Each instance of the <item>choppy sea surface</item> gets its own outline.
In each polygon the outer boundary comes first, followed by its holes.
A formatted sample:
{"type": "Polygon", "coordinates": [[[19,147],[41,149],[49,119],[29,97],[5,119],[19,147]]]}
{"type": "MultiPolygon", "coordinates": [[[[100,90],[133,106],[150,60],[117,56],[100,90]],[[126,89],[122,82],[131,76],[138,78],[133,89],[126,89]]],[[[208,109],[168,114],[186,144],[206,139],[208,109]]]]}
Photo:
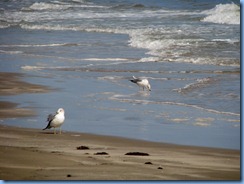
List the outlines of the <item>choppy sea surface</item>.
{"type": "Polygon", "coordinates": [[[64,107],[66,114],[66,120],[62,130],[117,136],[153,141],[189,145],[223,148],[240,149],[240,2],[225,0],[208,0],[204,1],[196,0],[172,0],[168,1],[150,0],[73,0],[69,1],[61,0],[29,0],[23,1],[7,0],[0,2],[0,72],[16,72],[26,74],[25,81],[48,86],[56,90],[49,93],[41,94],[24,94],[13,96],[1,96],[0,100],[19,103],[19,107],[30,107],[38,113],[36,117],[7,119],[1,120],[1,124],[42,129],[46,126],[46,118],[49,113],[53,113],[60,107],[64,107]],[[137,86],[129,81],[134,76],[148,78],[152,88],[151,92],[143,91],[137,86]]]}

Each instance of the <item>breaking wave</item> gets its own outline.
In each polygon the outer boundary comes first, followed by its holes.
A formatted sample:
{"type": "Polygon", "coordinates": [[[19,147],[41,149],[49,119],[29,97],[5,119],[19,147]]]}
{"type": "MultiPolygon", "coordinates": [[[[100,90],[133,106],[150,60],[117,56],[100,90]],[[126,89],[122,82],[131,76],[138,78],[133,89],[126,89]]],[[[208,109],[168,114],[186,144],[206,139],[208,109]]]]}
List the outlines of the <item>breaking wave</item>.
{"type": "Polygon", "coordinates": [[[201,20],[204,22],[209,22],[221,24],[234,24],[239,25],[240,23],[240,7],[237,5],[233,3],[231,4],[222,4],[216,5],[216,7],[210,10],[203,11],[204,14],[208,14],[207,15],[204,19],[201,20]]]}
{"type": "MultiPolygon", "coordinates": [[[[213,9],[203,11],[195,10],[173,10],[162,8],[153,9],[142,4],[116,4],[113,6],[95,4],[90,2],[79,0],[74,0],[70,2],[56,0],[48,2],[36,2],[22,8],[21,11],[4,11],[0,20],[0,28],[5,28],[18,25],[23,29],[30,30],[65,31],[73,31],[124,34],[129,35],[128,45],[135,48],[145,49],[148,56],[140,59],[139,62],[181,62],[199,64],[205,64],[229,66],[240,66],[239,56],[231,58],[227,53],[229,48],[233,48],[234,55],[240,44],[239,37],[229,38],[229,35],[219,36],[220,34],[210,39],[204,36],[212,32],[213,27],[200,24],[196,27],[195,24],[179,24],[181,25],[162,24],[161,22],[172,18],[187,17],[186,20],[190,18],[198,21],[224,24],[240,24],[240,7],[234,3],[230,4],[219,4],[213,9]],[[155,25],[147,24],[155,18],[155,25]],[[223,43],[230,44],[223,48],[223,43]],[[144,21],[149,21],[145,25],[144,21]]],[[[54,44],[51,46],[62,46],[54,44]]],[[[46,45],[39,45],[40,48],[46,45]]],[[[29,47],[23,45],[20,47],[29,47]]],[[[38,48],[38,45],[33,46],[38,48]]],[[[68,44],[65,46],[71,46],[68,44]]]]}

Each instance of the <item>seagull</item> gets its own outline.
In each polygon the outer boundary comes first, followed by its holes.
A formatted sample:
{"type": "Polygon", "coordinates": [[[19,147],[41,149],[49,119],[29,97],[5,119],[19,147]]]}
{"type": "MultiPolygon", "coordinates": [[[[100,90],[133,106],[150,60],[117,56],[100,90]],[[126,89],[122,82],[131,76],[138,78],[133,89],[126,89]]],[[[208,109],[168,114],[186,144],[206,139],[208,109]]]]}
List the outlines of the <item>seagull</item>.
{"type": "Polygon", "coordinates": [[[145,87],[146,89],[147,87],[148,91],[151,91],[151,87],[149,83],[148,79],[144,78],[137,78],[133,76],[133,79],[131,80],[130,81],[137,84],[138,86],[143,88],[143,92],[145,87]]]}
{"type": "Polygon", "coordinates": [[[65,112],[63,108],[59,108],[56,113],[55,115],[51,114],[49,114],[47,118],[48,124],[43,130],[50,129],[50,128],[54,128],[54,134],[56,134],[56,128],[59,127],[60,127],[59,130],[59,134],[61,134],[61,126],[64,122],[65,118],[64,113],[65,115],[65,112]]]}

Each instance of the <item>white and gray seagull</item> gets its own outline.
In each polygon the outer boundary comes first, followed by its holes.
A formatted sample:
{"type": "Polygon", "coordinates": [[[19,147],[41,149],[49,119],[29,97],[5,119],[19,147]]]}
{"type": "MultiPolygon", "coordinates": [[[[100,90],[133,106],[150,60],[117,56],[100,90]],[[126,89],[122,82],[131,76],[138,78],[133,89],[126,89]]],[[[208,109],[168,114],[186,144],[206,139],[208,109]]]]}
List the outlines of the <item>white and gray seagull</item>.
{"type": "Polygon", "coordinates": [[[59,127],[59,132],[61,135],[61,126],[64,122],[65,118],[64,113],[65,115],[65,112],[63,108],[59,108],[55,114],[53,115],[54,114],[49,114],[47,118],[48,124],[43,130],[54,128],[54,134],[56,134],[56,128],[59,127]]]}
{"type": "Polygon", "coordinates": [[[131,80],[130,81],[136,84],[140,87],[142,87],[142,88],[144,92],[144,88],[148,89],[148,91],[151,91],[151,87],[149,82],[148,79],[144,78],[137,78],[133,76],[133,79],[131,80]]]}

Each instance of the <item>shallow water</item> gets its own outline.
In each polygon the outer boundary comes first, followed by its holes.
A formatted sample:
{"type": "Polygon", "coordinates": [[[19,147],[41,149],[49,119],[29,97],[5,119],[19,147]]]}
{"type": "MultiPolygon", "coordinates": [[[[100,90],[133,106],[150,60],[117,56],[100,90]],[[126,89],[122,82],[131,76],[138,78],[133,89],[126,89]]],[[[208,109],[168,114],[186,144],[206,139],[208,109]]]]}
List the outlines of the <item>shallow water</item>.
{"type": "Polygon", "coordinates": [[[1,99],[16,102],[21,106],[34,108],[39,115],[29,118],[3,120],[1,123],[25,127],[42,128],[46,126],[45,120],[47,115],[56,111],[60,106],[66,110],[66,120],[62,130],[84,132],[133,138],[154,141],[191,145],[240,149],[240,43],[239,38],[240,30],[238,22],[239,5],[225,1],[212,1],[208,3],[178,1],[177,6],[170,2],[125,1],[121,2],[99,1],[49,1],[37,2],[30,0],[18,4],[14,1],[10,1],[1,6],[0,53],[0,71],[19,72],[26,74],[25,81],[49,86],[56,90],[46,94],[26,94],[0,97],[1,99]],[[143,91],[129,80],[133,75],[139,77],[148,77],[152,87],[152,92],[143,91]],[[232,19],[220,19],[225,21],[220,23],[218,17],[223,17],[223,9],[228,12],[232,19]]]}

